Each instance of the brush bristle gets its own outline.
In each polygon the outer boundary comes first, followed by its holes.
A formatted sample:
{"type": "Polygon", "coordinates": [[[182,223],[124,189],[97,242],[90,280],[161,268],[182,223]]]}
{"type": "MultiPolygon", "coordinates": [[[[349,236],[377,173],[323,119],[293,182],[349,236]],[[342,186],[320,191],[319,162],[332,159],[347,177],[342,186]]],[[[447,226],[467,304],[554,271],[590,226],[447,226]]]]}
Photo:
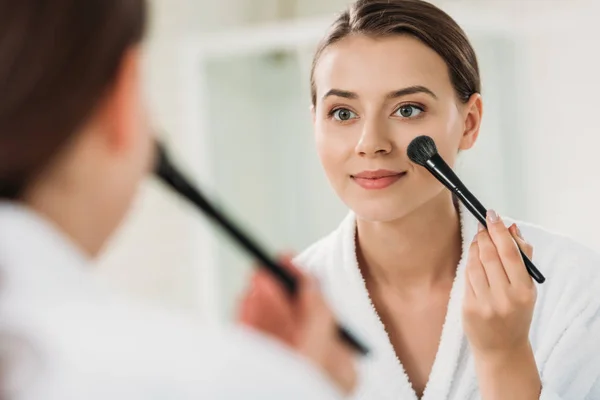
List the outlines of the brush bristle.
{"type": "Polygon", "coordinates": [[[437,149],[434,141],[431,137],[427,136],[420,136],[412,140],[407,149],[407,154],[410,160],[415,163],[421,165],[425,165],[426,162],[437,153],[437,149]]]}

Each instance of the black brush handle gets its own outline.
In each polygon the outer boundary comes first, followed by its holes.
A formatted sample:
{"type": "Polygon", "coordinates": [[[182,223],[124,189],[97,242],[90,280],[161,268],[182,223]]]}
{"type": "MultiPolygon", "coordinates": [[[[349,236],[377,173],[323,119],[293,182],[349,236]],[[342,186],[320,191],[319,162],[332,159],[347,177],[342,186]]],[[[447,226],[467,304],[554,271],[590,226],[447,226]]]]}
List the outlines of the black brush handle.
{"type": "MultiPolygon", "coordinates": [[[[459,199],[478,221],[487,229],[487,219],[486,221],[487,210],[478,200],[466,187],[454,172],[438,154],[436,154],[428,160],[424,166],[445,186],[459,198],[459,199]]],[[[537,282],[541,284],[545,282],[545,278],[533,263],[521,249],[517,246],[529,275],[537,282]]]]}
{"type": "MultiPolygon", "coordinates": [[[[465,187],[463,190],[457,188],[457,189],[453,191],[477,219],[487,230],[487,221],[484,215],[487,215],[487,211],[470,193],[465,187]]],[[[533,263],[521,249],[519,246],[517,246],[529,275],[537,282],[541,284],[545,282],[545,278],[533,263]]]]}
{"type": "MultiPolygon", "coordinates": [[[[265,268],[277,278],[291,295],[295,295],[298,290],[298,283],[296,278],[276,262],[254,241],[222,213],[217,210],[202,194],[196,187],[192,186],[189,180],[176,168],[172,164],[162,144],[157,144],[158,156],[155,173],[162,181],[200,209],[209,217],[220,226],[246,251],[259,261],[259,265],[265,268]]],[[[338,334],[343,341],[360,354],[365,355],[369,354],[369,349],[362,343],[346,328],[338,325],[338,334]]]]}

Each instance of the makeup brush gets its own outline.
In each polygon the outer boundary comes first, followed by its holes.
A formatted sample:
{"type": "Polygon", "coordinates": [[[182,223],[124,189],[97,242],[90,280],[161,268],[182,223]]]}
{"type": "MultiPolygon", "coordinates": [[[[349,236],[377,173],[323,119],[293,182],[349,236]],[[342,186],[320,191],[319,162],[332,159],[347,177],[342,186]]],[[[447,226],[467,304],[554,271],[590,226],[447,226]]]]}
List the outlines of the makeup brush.
{"type": "MultiPolygon", "coordinates": [[[[163,145],[157,141],[157,158],[154,173],[160,180],[184,198],[193,204],[218,225],[241,247],[258,261],[260,266],[266,269],[278,279],[290,295],[295,295],[298,290],[298,283],[295,277],[277,263],[255,242],[226,216],[210,203],[198,189],[192,185],[188,179],[173,165],[163,145]]],[[[338,333],[342,340],[359,353],[365,355],[369,353],[369,349],[363,344],[346,328],[338,325],[338,333]]]]}
{"type": "MultiPolygon", "coordinates": [[[[428,136],[419,136],[410,143],[407,149],[407,154],[410,160],[415,163],[424,167],[456,196],[482,225],[487,228],[487,224],[486,220],[487,210],[466,187],[454,172],[442,158],[438,152],[434,140],[428,136]]],[[[540,284],[544,282],[545,278],[523,251],[519,248],[520,253],[523,259],[526,268],[531,277],[540,284]]]]}

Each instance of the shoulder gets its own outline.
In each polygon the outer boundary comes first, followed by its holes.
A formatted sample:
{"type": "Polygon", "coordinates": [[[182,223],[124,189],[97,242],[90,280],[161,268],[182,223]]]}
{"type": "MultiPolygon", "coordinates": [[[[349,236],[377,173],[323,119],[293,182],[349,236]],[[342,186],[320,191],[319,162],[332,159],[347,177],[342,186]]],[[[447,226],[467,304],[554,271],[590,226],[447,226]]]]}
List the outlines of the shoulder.
{"type": "Polygon", "coordinates": [[[49,361],[60,359],[67,366],[83,371],[91,369],[101,372],[119,371],[124,374],[147,375],[160,374],[162,367],[156,363],[143,361],[162,359],[166,363],[178,362],[183,367],[199,368],[203,366],[198,359],[194,365],[184,365],[180,362],[189,357],[185,354],[201,353],[213,345],[219,345],[222,340],[219,335],[204,327],[202,323],[183,312],[149,307],[124,299],[107,297],[95,299],[67,298],[61,301],[49,302],[44,309],[39,309],[38,304],[27,304],[15,309],[20,315],[6,315],[5,322],[10,328],[26,339],[49,361]]]}
{"type": "Polygon", "coordinates": [[[268,399],[283,398],[291,387],[296,394],[290,399],[326,399],[337,398],[335,390],[318,370],[283,346],[254,332],[235,327],[211,328],[182,313],[145,307],[132,303],[121,303],[119,307],[115,303],[91,308],[89,304],[81,308],[51,307],[43,316],[30,314],[29,318],[37,320],[28,324],[21,324],[17,334],[29,341],[36,356],[52,373],[41,376],[38,385],[53,393],[61,393],[69,387],[68,382],[78,382],[77,389],[81,393],[110,393],[114,399],[122,399],[125,393],[136,394],[131,399],[154,397],[158,390],[170,399],[208,398],[221,399],[253,397],[268,399]]]}
{"type": "Polygon", "coordinates": [[[566,396],[569,390],[579,390],[579,392],[570,392],[569,398],[583,398],[585,393],[580,390],[585,387],[593,391],[587,395],[598,392],[597,380],[600,375],[600,363],[597,356],[600,347],[598,340],[600,333],[600,297],[598,293],[600,286],[600,256],[593,250],[566,236],[553,232],[532,224],[517,222],[525,239],[533,245],[534,249],[533,261],[546,277],[546,281],[537,287],[538,296],[530,334],[541,374],[546,382],[554,382],[550,385],[563,391],[559,394],[566,396]],[[568,386],[576,376],[579,385],[568,386]]]}
{"type": "Polygon", "coordinates": [[[514,220],[522,231],[524,238],[534,247],[534,262],[539,263],[538,268],[547,274],[548,283],[551,279],[555,281],[562,280],[563,284],[573,281],[591,282],[600,279],[600,256],[597,252],[578,242],[566,236],[546,229],[534,224],[514,220]]]}
{"type": "Polygon", "coordinates": [[[600,298],[597,294],[600,287],[600,255],[591,249],[566,236],[556,233],[535,225],[521,222],[517,222],[525,239],[532,244],[534,250],[533,261],[546,278],[545,282],[538,286],[538,297],[536,305],[537,324],[541,335],[542,331],[550,332],[560,326],[558,330],[581,325],[595,326],[594,331],[598,332],[600,328],[600,298]]]}

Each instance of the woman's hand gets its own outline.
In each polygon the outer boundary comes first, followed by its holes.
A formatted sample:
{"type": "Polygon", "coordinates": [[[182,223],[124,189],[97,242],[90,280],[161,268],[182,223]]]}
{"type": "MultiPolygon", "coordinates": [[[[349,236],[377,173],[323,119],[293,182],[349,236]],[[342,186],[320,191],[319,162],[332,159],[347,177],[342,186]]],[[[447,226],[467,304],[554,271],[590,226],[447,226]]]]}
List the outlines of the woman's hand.
{"type": "Polygon", "coordinates": [[[536,298],[536,286],[527,271],[517,247],[517,242],[526,255],[531,258],[533,250],[519,235],[515,225],[507,229],[502,220],[491,210],[488,216],[488,231],[481,226],[470,248],[466,270],[466,293],[463,308],[465,331],[474,352],[484,355],[514,350],[526,346],[529,342],[529,330],[536,298]]]}
{"type": "Polygon", "coordinates": [[[293,266],[289,258],[285,258],[280,263],[298,278],[300,284],[298,295],[292,299],[269,273],[261,269],[254,274],[250,290],[245,296],[240,309],[240,322],[260,331],[285,343],[322,369],[344,394],[352,393],[357,381],[354,356],[353,351],[339,340],[334,317],[319,291],[315,280],[303,274],[293,266]]]}
{"type": "Polygon", "coordinates": [[[486,399],[538,399],[541,388],[539,376],[529,341],[529,332],[536,300],[536,287],[526,269],[519,251],[517,244],[528,257],[532,258],[533,248],[521,236],[517,226],[513,225],[508,229],[494,211],[489,211],[487,218],[488,231],[481,226],[470,248],[466,270],[466,292],[463,307],[464,328],[475,359],[482,397],[486,399]]]}

